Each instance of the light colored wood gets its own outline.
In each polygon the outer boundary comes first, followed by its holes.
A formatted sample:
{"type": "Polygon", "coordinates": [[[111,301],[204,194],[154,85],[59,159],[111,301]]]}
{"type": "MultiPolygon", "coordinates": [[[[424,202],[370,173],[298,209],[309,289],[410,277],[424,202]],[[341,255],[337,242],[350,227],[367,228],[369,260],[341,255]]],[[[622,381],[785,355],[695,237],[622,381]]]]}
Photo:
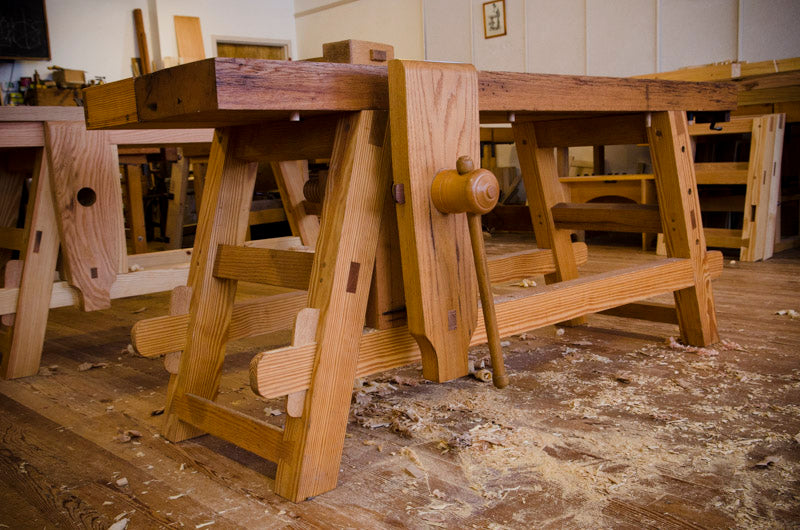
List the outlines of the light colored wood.
{"type": "Polygon", "coordinates": [[[296,451],[291,457],[278,462],[275,491],[290,500],[298,501],[335,488],[343,447],[358,356],[358,345],[363,325],[384,197],[383,191],[390,181],[389,147],[386,139],[387,115],[380,112],[361,112],[342,118],[332,156],[309,297],[309,307],[320,309],[314,358],[315,373],[301,418],[287,418],[285,440],[296,442],[296,451]]]}
{"type": "MultiPolygon", "coordinates": [[[[129,78],[102,85],[104,88],[100,91],[83,91],[86,109],[91,108],[91,112],[86,115],[87,128],[92,129],[117,126],[129,123],[137,123],[139,119],[133,78],[129,78]]],[[[76,108],[78,112],[84,109],[76,108]]]]}
{"type": "MultiPolygon", "coordinates": [[[[169,312],[170,316],[181,316],[188,315],[190,309],[192,290],[190,286],[182,285],[174,288],[170,295],[170,299],[169,312]]],[[[172,351],[165,356],[164,361],[165,368],[168,373],[175,375],[177,374],[180,366],[180,361],[181,351],[172,351]]],[[[176,383],[177,379],[174,377],[170,377],[169,386],[173,387],[176,383]]],[[[184,329],[184,337],[187,335],[184,329]]],[[[188,317],[187,319],[187,328],[188,326],[188,317]]],[[[172,388],[168,392],[172,392],[172,388]]]]}
{"type": "MultiPolygon", "coordinates": [[[[544,277],[547,284],[578,278],[577,264],[572,248],[569,230],[557,230],[553,219],[552,208],[556,204],[565,202],[565,191],[559,181],[553,148],[542,148],[538,146],[535,125],[531,122],[515,122],[512,126],[516,143],[534,231],[538,248],[552,249],[557,271],[544,277]]],[[[580,325],[585,321],[580,317],[567,324],[580,325]]]]}
{"type": "Polygon", "coordinates": [[[302,290],[308,289],[314,257],[315,253],[287,250],[265,249],[221,245],[218,250],[213,272],[215,277],[233,280],[260,283],[302,290]]]}
{"type": "Polygon", "coordinates": [[[200,18],[191,16],[180,16],[176,15],[174,17],[174,25],[179,59],[184,63],[200,60],[206,58],[204,47],[201,28],[200,18]]]}
{"type": "Polygon", "coordinates": [[[697,184],[722,185],[730,185],[747,184],[748,180],[748,162],[712,162],[710,163],[696,163],[695,166],[697,184]]]}
{"type": "MultiPolygon", "coordinates": [[[[600,311],[691,286],[694,280],[693,266],[690,260],[668,259],[658,262],[564,282],[538,289],[535,293],[513,300],[496,302],[499,334],[504,337],[546,326],[581,315],[600,311]]],[[[278,397],[309,388],[314,365],[313,360],[314,344],[296,348],[290,347],[273,350],[259,354],[251,361],[251,386],[254,392],[266,398],[278,397]]],[[[406,326],[385,330],[368,331],[361,336],[357,376],[364,377],[389,369],[420,361],[419,347],[409,334],[406,326]]],[[[470,345],[482,344],[486,339],[484,322],[479,317],[479,323],[470,345]]],[[[709,257],[710,270],[722,271],[722,254],[713,251],[709,257]]]]}
{"type": "Polygon", "coordinates": [[[178,160],[172,164],[169,188],[170,197],[168,205],[166,235],[168,239],[167,248],[172,249],[178,249],[182,247],[184,218],[185,214],[189,172],[189,161],[178,149],[178,160]]]}
{"type": "Polygon", "coordinates": [[[192,423],[208,433],[236,444],[240,447],[271,461],[277,461],[292,452],[291,444],[283,441],[283,431],[277,427],[262,421],[257,420],[236,410],[199,396],[191,394],[184,394],[174,400],[173,405],[174,413],[183,421],[192,423]]]}
{"type": "Polygon", "coordinates": [[[133,10],[137,44],[139,52],[141,73],[145,75],[151,73],[152,69],[150,61],[150,57],[147,45],[147,39],[143,19],[142,10],[137,8],[133,10]]]}
{"type": "Polygon", "coordinates": [[[115,147],[109,146],[105,132],[86,131],[83,122],[49,122],[44,125],[47,143],[46,151],[50,169],[58,230],[61,235],[67,281],[81,292],[81,305],[85,311],[110,308],[110,290],[119,271],[126,268],[124,264],[126,255],[121,190],[115,147]],[[87,199],[82,203],[82,193],[87,199]]]}
{"type": "Polygon", "coordinates": [[[699,124],[693,123],[689,125],[689,132],[691,136],[700,136],[738,134],[748,133],[752,131],[753,123],[753,119],[750,117],[740,118],[742,117],[732,117],[730,121],[715,124],[715,129],[710,128],[710,124],[704,123],[699,124]]]}
{"type": "Polygon", "coordinates": [[[759,228],[763,234],[764,227],[758,224],[766,222],[773,170],[774,135],[775,129],[773,120],[771,128],[769,115],[753,118],[753,121],[746,193],[742,227],[742,237],[743,241],[740,251],[740,260],[747,261],[757,261],[763,257],[763,245],[758,249],[759,228]]]}
{"type": "Polygon", "coordinates": [[[269,209],[251,211],[248,218],[248,224],[251,225],[267,224],[280,222],[288,220],[284,209],[280,208],[267,208],[269,209]]]}
{"type": "Polygon", "coordinates": [[[236,281],[213,278],[212,269],[218,244],[243,244],[256,175],[256,164],[238,160],[227,154],[229,143],[236,141],[234,130],[221,129],[215,132],[208,169],[187,285],[192,288],[191,314],[185,349],[181,357],[179,372],[168,396],[165,415],[164,436],[175,442],[197,435],[202,431],[182,421],[172,408],[175,399],[187,394],[194,394],[205,399],[214,399],[219,384],[226,340],[234,301],[236,281]],[[228,215],[215,215],[219,211],[228,215]]]}
{"type": "MultiPolygon", "coordinates": [[[[308,345],[315,342],[319,320],[320,310],[315,308],[304,308],[297,314],[297,318],[295,322],[292,341],[292,346],[296,347],[308,345]]],[[[294,418],[300,418],[303,412],[305,399],[307,392],[304,390],[292,393],[286,395],[286,411],[288,416],[294,418]]]]}
{"type": "Polygon", "coordinates": [[[783,72],[794,71],[800,69],[800,58],[788,58],[784,59],[755,62],[728,62],[688,67],[677,70],[636,76],[641,78],[666,79],[685,81],[708,81],[727,80],[783,72]]]}
{"type": "Polygon", "coordinates": [[[319,232],[319,220],[317,216],[309,214],[306,210],[303,192],[303,185],[308,179],[308,163],[307,160],[285,161],[271,164],[280,193],[285,212],[293,234],[300,237],[305,246],[315,247],[319,232]]]}
{"type": "MultiPolygon", "coordinates": [[[[521,251],[510,255],[490,256],[488,260],[488,265],[491,282],[496,283],[511,281],[541,274],[545,275],[554,273],[556,269],[552,251],[548,249],[537,249],[530,251],[521,251]]],[[[580,265],[586,263],[588,256],[588,250],[586,244],[581,242],[576,242],[571,244],[576,264],[580,265]]]]}
{"type": "Polygon", "coordinates": [[[704,230],[706,241],[708,247],[735,248],[739,248],[744,244],[749,244],[749,240],[743,240],[742,230],[738,229],[705,228],[704,230]]]}
{"type": "Polygon", "coordinates": [[[661,232],[661,223],[658,206],[652,205],[619,203],[560,203],[552,206],[552,214],[556,229],[579,230],[596,230],[620,232],[647,232],[656,233],[661,232]]]}
{"type": "Polygon", "coordinates": [[[699,346],[705,346],[719,341],[704,232],[703,231],[688,129],[685,113],[675,112],[652,113],[648,135],[654,170],[667,255],[671,257],[688,259],[693,271],[694,285],[675,292],[675,299],[683,343],[699,346]]]}
{"type": "MultiPolygon", "coordinates": [[[[303,293],[287,293],[278,295],[235,303],[232,314],[228,340],[232,341],[282,330],[289,329],[297,312],[306,306],[307,295],[303,293]]],[[[185,347],[189,321],[187,314],[179,316],[164,316],[141,320],[133,326],[132,341],[138,352],[145,357],[155,357],[174,351],[181,350],[185,347]]],[[[491,256],[488,261],[491,282],[505,282],[540,274],[547,274],[556,270],[550,250],[532,250],[504,256],[491,256]]],[[[585,243],[573,243],[577,264],[584,264],[587,259],[587,249],[585,243]]],[[[0,289],[0,310],[13,302],[4,303],[0,289]]],[[[141,285],[140,281],[132,285],[141,285]]],[[[181,281],[176,277],[175,282],[181,281]]]]}
{"type": "MultiPolygon", "coordinates": [[[[0,123],[5,122],[36,122],[59,121],[82,121],[84,118],[84,109],[80,107],[48,107],[26,106],[4,106],[0,108],[0,123]]],[[[132,79],[130,84],[132,88],[132,79]]]]}
{"type": "MultiPolygon", "coordinates": [[[[3,281],[4,279],[3,287],[4,289],[15,288],[19,288],[22,276],[24,262],[21,260],[10,260],[5,264],[3,281]]],[[[0,323],[5,326],[13,326],[15,322],[15,313],[9,313],[7,314],[3,314],[0,318],[0,323]]]]}
{"type": "MultiPolygon", "coordinates": [[[[239,302],[234,305],[228,335],[228,342],[250,337],[290,329],[298,312],[307,306],[307,292],[293,292],[239,302]]],[[[188,314],[156,317],[138,321],[132,328],[131,339],[139,354],[145,357],[157,357],[173,351],[183,350],[186,345],[186,337],[190,320],[188,314]]]]}
{"type": "Polygon", "coordinates": [[[132,147],[151,146],[167,147],[172,146],[180,146],[190,144],[210,144],[213,137],[213,129],[203,128],[198,129],[159,129],[137,130],[110,130],[107,134],[110,143],[132,147]]]}
{"type": "Polygon", "coordinates": [[[329,62],[340,63],[385,65],[389,61],[394,59],[394,50],[393,46],[381,43],[356,40],[350,40],[341,41],[322,44],[323,55],[322,60],[329,62]]]}
{"type": "Polygon", "coordinates": [[[131,238],[133,245],[134,254],[147,253],[147,243],[144,213],[144,206],[142,188],[142,173],[141,166],[136,164],[127,164],[123,166],[127,193],[126,194],[127,199],[126,204],[130,224],[131,238]]]}
{"type": "Polygon", "coordinates": [[[32,122],[6,122],[0,121],[0,148],[21,147],[40,147],[44,145],[44,136],[42,127],[40,123],[32,122]]]}
{"type": "Polygon", "coordinates": [[[455,167],[456,160],[464,154],[477,161],[480,156],[477,75],[472,65],[446,65],[394,60],[389,65],[392,159],[395,186],[404,186],[405,201],[396,208],[397,214],[408,324],[411,334],[419,341],[423,356],[423,374],[427,379],[442,382],[468,374],[467,347],[477,321],[477,287],[472,260],[460,258],[470,253],[466,215],[441,214],[431,203],[431,183],[438,170],[455,167]]]}
{"type": "Polygon", "coordinates": [[[52,277],[58,254],[59,242],[48,161],[43,152],[39,151],[36,158],[25,221],[25,233],[26,249],[20,254],[25,265],[23,270],[14,311],[2,310],[1,314],[16,312],[15,323],[8,341],[8,351],[3,351],[0,375],[3,379],[9,379],[33,375],[38,372],[49,309],[50,294],[53,286],[52,277]]]}
{"type": "MultiPolygon", "coordinates": [[[[775,239],[776,218],[780,199],[781,162],[785,124],[785,117],[781,115],[769,115],[762,117],[762,132],[764,136],[760,156],[757,156],[754,163],[756,167],[752,174],[758,179],[750,184],[754,184],[759,188],[750,196],[751,202],[745,199],[745,207],[755,205],[755,212],[754,225],[751,229],[750,234],[751,243],[748,250],[748,257],[753,261],[761,259],[767,259],[772,256],[775,239]]],[[[743,229],[743,238],[748,234],[743,229]]]]}

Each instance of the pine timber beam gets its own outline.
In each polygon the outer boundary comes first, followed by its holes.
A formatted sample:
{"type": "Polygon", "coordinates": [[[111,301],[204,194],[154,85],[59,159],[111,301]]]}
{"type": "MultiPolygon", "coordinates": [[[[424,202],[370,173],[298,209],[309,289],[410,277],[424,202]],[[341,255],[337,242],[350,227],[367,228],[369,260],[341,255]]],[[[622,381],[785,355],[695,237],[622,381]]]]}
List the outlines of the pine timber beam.
{"type": "Polygon", "coordinates": [[[605,203],[559,203],[552,207],[553,219],[557,229],[584,230],[594,230],[620,232],[641,232],[658,233],[662,232],[661,222],[658,206],[652,205],[605,203]]]}
{"type": "Polygon", "coordinates": [[[0,227],[0,248],[4,249],[17,250],[19,251],[23,249],[23,245],[24,229],[20,228],[12,228],[0,227]]]}
{"type": "MultiPolygon", "coordinates": [[[[294,323],[294,318],[298,311],[307,307],[307,292],[301,291],[260,298],[236,303],[233,310],[228,336],[229,341],[290,329],[294,323]]],[[[189,322],[189,314],[161,316],[138,321],[132,328],[132,342],[139,354],[145,357],[155,357],[184,349],[189,322]]],[[[504,282],[535,275],[552,273],[555,269],[551,250],[538,249],[531,251],[523,251],[512,255],[494,256],[489,258],[490,275],[493,282],[504,282]]],[[[573,246],[577,263],[582,265],[587,259],[587,248],[585,243],[576,242],[573,246]]],[[[0,290],[0,309],[2,309],[2,290],[0,290]]]]}
{"type": "Polygon", "coordinates": [[[241,141],[234,146],[234,156],[243,160],[263,162],[277,162],[282,161],[324,159],[331,156],[339,115],[332,114],[323,116],[306,118],[295,121],[286,120],[262,123],[241,127],[241,141]]]}
{"type": "MultiPolygon", "coordinates": [[[[500,336],[509,336],[585,315],[636,302],[646,298],[676,291],[694,285],[693,265],[687,259],[666,259],[654,263],[549,285],[526,297],[496,303],[500,336]]],[[[252,391],[266,398],[277,397],[308,389],[313,369],[315,343],[300,347],[288,347],[260,353],[251,362],[250,379],[252,391]]],[[[365,377],[378,372],[419,361],[420,353],[416,342],[408,333],[406,326],[365,333],[360,341],[357,377],[365,377]]],[[[722,255],[718,252],[709,252],[709,270],[713,276],[718,276],[722,269],[722,255]]],[[[482,316],[479,314],[478,325],[470,343],[471,347],[487,340],[482,316]]]]}

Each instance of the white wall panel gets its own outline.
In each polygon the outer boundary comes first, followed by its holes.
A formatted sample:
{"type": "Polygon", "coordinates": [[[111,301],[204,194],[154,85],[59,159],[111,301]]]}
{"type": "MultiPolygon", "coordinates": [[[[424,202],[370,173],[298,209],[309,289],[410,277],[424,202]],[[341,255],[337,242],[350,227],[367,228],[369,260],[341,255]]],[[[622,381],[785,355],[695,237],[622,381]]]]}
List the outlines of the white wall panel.
{"type": "Polygon", "coordinates": [[[740,22],[741,26],[740,59],[751,62],[800,56],[800,0],[741,0],[740,22]]]}
{"type": "Polygon", "coordinates": [[[487,0],[472,0],[473,42],[473,64],[480,70],[512,71],[525,72],[525,27],[524,4],[523,0],[506,0],[506,25],[507,35],[486,39],[484,35],[483,16],[483,3],[487,0]]]}
{"type": "Polygon", "coordinates": [[[425,30],[425,59],[433,61],[472,62],[472,47],[471,12],[465,0],[427,0],[423,3],[425,30]]]}
{"type": "Polygon", "coordinates": [[[584,74],[586,57],[585,24],[585,0],[563,0],[556,2],[549,0],[527,0],[525,6],[527,45],[527,72],[563,74],[584,74]]]}
{"type": "Polygon", "coordinates": [[[659,16],[661,29],[661,71],[668,71],[691,65],[699,65],[724,61],[737,60],[738,19],[738,0],[705,0],[701,2],[694,0],[661,0],[659,16]]]}
{"type": "Polygon", "coordinates": [[[628,76],[656,71],[656,0],[587,0],[587,33],[588,75],[628,76]]]}
{"type": "Polygon", "coordinates": [[[339,5],[334,2],[329,2],[333,7],[295,18],[299,46],[297,55],[300,59],[322,56],[322,43],[353,39],[393,44],[396,58],[420,60],[424,58],[424,42],[421,0],[361,0],[339,5]]]}

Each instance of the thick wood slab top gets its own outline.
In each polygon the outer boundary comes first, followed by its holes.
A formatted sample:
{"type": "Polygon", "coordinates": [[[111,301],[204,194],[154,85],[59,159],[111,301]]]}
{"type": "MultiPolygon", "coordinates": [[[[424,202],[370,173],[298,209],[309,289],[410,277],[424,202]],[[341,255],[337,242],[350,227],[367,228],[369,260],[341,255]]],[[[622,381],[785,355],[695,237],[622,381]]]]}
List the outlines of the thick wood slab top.
{"type": "MultiPolygon", "coordinates": [[[[388,83],[386,67],[332,63],[272,61],[267,60],[214,58],[166,69],[140,78],[125,80],[89,88],[85,92],[87,124],[91,128],[211,127],[287,119],[296,111],[302,116],[348,111],[388,109],[388,83]]],[[[509,111],[517,115],[611,113],[676,110],[728,110],[736,107],[736,89],[732,83],[692,83],[660,80],[535,74],[479,71],[479,103],[482,122],[505,121],[509,111]]]]}

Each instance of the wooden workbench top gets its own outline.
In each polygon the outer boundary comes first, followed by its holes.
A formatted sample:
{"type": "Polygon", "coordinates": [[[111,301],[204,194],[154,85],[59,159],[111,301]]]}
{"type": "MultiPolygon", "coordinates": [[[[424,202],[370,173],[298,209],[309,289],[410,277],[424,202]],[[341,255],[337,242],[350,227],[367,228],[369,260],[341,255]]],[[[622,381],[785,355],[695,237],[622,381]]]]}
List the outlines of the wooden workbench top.
{"type": "MultiPolygon", "coordinates": [[[[295,111],[305,116],[345,111],[388,109],[388,83],[386,67],[332,63],[275,61],[248,59],[214,58],[166,69],[149,75],[88,88],[85,93],[88,128],[215,127],[287,119],[295,111]]],[[[533,115],[640,112],[674,110],[728,110],[736,106],[736,87],[729,83],[691,83],[659,80],[497,72],[479,72],[481,122],[507,121],[507,112],[515,112],[517,116],[533,115]]]]}

